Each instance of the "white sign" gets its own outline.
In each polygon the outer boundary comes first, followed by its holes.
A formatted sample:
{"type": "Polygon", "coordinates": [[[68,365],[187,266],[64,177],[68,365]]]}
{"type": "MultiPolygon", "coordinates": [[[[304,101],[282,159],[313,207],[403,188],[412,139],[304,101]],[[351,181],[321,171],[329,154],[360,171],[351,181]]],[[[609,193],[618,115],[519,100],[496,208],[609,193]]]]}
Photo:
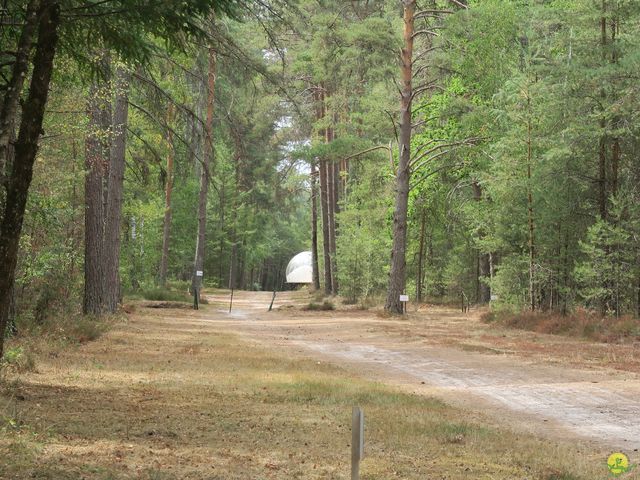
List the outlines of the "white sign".
{"type": "Polygon", "coordinates": [[[197,272],[196,270],[196,276],[199,277],[203,277],[203,271],[198,270],[197,272]]]}
{"type": "Polygon", "coordinates": [[[400,295],[400,301],[403,302],[408,302],[409,300],[409,296],[407,295],[400,295]]]}
{"type": "Polygon", "coordinates": [[[495,301],[498,300],[498,295],[492,294],[490,299],[491,301],[495,301]]]}

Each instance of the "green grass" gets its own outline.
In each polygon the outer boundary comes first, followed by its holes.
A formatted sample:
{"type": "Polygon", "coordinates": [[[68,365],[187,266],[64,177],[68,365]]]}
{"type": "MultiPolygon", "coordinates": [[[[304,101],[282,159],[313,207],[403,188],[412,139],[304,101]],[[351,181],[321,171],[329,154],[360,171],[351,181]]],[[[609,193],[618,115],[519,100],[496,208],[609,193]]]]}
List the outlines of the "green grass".
{"type": "Polygon", "coordinates": [[[327,311],[334,310],[335,308],[334,304],[330,301],[329,300],[325,300],[321,303],[319,303],[311,302],[303,308],[303,310],[312,311],[327,311]]]}

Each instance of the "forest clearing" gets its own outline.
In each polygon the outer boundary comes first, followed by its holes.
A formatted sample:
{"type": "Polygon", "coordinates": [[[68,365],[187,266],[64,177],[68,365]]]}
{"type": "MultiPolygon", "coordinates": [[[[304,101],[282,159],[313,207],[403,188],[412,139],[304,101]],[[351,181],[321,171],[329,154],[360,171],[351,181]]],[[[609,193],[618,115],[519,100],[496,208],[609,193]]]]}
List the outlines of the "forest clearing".
{"type": "Polygon", "coordinates": [[[620,0],[2,0],[0,12],[0,478],[220,478],[345,478],[370,480],[387,478],[565,480],[639,476],[640,420],[640,1],[620,0]]]}
{"type": "Polygon", "coordinates": [[[43,353],[34,372],[22,375],[19,383],[1,395],[2,416],[12,415],[13,428],[5,428],[0,443],[0,478],[137,478],[144,479],[349,478],[350,405],[361,404],[366,412],[366,457],[362,464],[362,478],[451,479],[494,478],[585,479],[606,478],[606,458],[611,448],[633,450],[638,447],[637,417],[640,383],[635,374],[588,366],[590,356],[563,358],[566,349],[554,347],[548,353],[525,353],[532,335],[509,331],[507,353],[477,353],[464,347],[478,342],[504,349],[485,337],[503,338],[504,330],[483,326],[461,329],[479,323],[476,315],[465,316],[443,307],[428,315],[413,314],[407,319],[385,318],[363,311],[300,312],[301,294],[283,294],[274,311],[267,312],[270,293],[240,292],[236,309],[228,313],[228,292],[217,292],[200,310],[135,307],[135,311],[99,340],[58,352],[43,353]],[[490,382],[477,382],[488,369],[487,355],[499,358],[493,384],[520,388],[523,399],[535,384],[575,386],[576,416],[580,408],[596,407],[590,387],[599,382],[602,407],[610,416],[594,412],[591,424],[586,418],[554,417],[557,412],[520,411],[513,406],[483,401],[473,386],[488,387],[490,382]],[[390,351],[411,347],[414,354],[436,355],[442,362],[440,369],[411,370],[406,358],[398,358],[398,369],[374,352],[370,358],[358,358],[356,345],[382,344],[390,351]],[[444,364],[464,360],[469,383],[458,390],[424,373],[456,372],[444,364]],[[436,335],[408,334],[407,327],[436,323],[436,335]],[[334,346],[357,354],[350,357],[320,346],[334,346]],[[626,395],[627,405],[615,403],[616,394],[626,395]],[[633,436],[627,441],[616,441],[615,434],[633,436]],[[606,420],[617,420],[618,432],[606,420]],[[504,375],[511,364],[512,376],[504,375]]]}

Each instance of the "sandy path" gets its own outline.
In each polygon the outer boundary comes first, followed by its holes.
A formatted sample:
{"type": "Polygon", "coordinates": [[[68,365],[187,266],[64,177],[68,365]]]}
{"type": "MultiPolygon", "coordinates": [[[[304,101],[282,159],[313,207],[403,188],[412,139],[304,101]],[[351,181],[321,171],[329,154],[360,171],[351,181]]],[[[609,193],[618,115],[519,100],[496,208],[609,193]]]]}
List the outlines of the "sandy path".
{"type": "MultiPolygon", "coordinates": [[[[426,315],[415,315],[408,320],[381,317],[369,312],[305,312],[285,309],[301,298],[295,294],[280,294],[274,305],[278,310],[266,313],[272,294],[241,292],[235,296],[232,314],[219,306],[229,298],[222,295],[214,295],[209,298],[216,303],[209,308],[210,320],[225,328],[249,337],[262,344],[329,361],[359,371],[368,378],[400,385],[412,391],[433,394],[469,409],[486,414],[496,422],[554,438],[586,440],[598,445],[628,451],[640,448],[640,381],[637,374],[588,365],[578,368],[563,358],[563,352],[533,356],[517,352],[518,341],[525,345],[533,334],[519,332],[501,333],[500,337],[515,336],[519,340],[509,344],[517,349],[507,352],[492,349],[490,332],[474,316],[462,317],[452,311],[442,310],[426,315]],[[463,350],[469,346],[487,353],[463,350]]],[[[563,339],[566,351],[588,349],[584,342],[563,339]]]]}

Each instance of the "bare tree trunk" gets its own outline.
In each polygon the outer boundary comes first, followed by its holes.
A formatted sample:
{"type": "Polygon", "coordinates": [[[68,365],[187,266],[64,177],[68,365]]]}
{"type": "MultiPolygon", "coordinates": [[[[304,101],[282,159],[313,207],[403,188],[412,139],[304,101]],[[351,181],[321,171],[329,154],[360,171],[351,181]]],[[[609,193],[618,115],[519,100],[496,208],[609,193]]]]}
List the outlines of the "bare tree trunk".
{"type": "MultiPolygon", "coordinates": [[[[610,184],[611,195],[616,196],[618,191],[618,181],[621,150],[620,140],[618,136],[616,136],[612,139],[611,158],[611,173],[610,184]]],[[[618,58],[616,48],[616,39],[619,32],[619,27],[620,23],[618,18],[614,17],[611,21],[610,25],[611,31],[611,47],[612,52],[611,59],[612,64],[618,64],[618,58]]],[[[619,118],[615,115],[611,120],[612,126],[614,130],[618,129],[619,118]]]]}
{"type": "Polygon", "coordinates": [[[423,206],[421,214],[421,222],[419,243],[418,262],[418,266],[416,280],[416,301],[421,302],[423,298],[423,274],[425,250],[425,245],[426,223],[427,215],[426,208],[423,206]]]}
{"type": "Polygon", "coordinates": [[[331,293],[334,294],[335,273],[333,269],[336,249],[335,242],[334,196],[335,194],[333,176],[334,171],[332,163],[329,161],[325,161],[327,188],[328,226],[329,251],[331,284],[331,293]]]}
{"type": "Polygon", "coordinates": [[[330,256],[329,217],[328,187],[327,174],[327,160],[321,160],[319,165],[320,175],[320,193],[322,217],[323,250],[324,268],[324,289],[326,294],[330,295],[332,291],[331,260],[330,256]]]}
{"type": "Polygon", "coordinates": [[[527,106],[528,110],[527,129],[527,193],[528,223],[529,237],[528,241],[529,253],[529,305],[532,312],[536,309],[535,284],[535,249],[534,226],[534,216],[532,194],[531,161],[532,163],[532,130],[531,107],[531,100],[528,92],[527,95],[527,106]]]}
{"type": "Polygon", "coordinates": [[[95,83],[90,89],[87,105],[87,112],[89,119],[89,130],[85,139],[85,217],[84,290],[84,297],[83,310],[85,314],[98,315],[102,314],[103,282],[103,269],[102,250],[104,229],[103,189],[107,161],[104,157],[103,135],[108,135],[103,126],[104,114],[101,109],[105,102],[104,98],[105,92],[95,83]]]}
{"type": "MultiPolygon", "coordinates": [[[[601,136],[599,142],[598,180],[598,196],[599,212],[602,219],[606,220],[608,215],[607,208],[607,142],[608,140],[606,130],[607,123],[606,120],[606,114],[603,110],[600,120],[601,136]]],[[[607,20],[606,16],[607,8],[607,4],[606,0],[602,0],[602,16],[600,20],[602,59],[606,61],[608,38],[607,40],[607,20]]],[[[606,99],[606,94],[604,88],[601,88],[600,95],[604,110],[604,103],[606,99]]]]}
{"type": "MultiPolygon", "coordinates": [[[[168,265],[169,249],[171,222],[172,218],[171,201],[174,171],[174,157],[175,153],[173,141],[173,131],[169,128],[166,133],[168,151],[166,173],[165,198],[165,209],[163,225],[163,231],[162,252],[159,275],[159,285],[164,288],[166,285],[166,281],[168,265]]],[[[170,125],[173,119],[173,104],[170,103],[167,112],[167,124],[170,125]]]]}
{"type": "Polygon", "coordinates": [[[4,339],[17,260],[19,243],[30,184],[32,179],[34,163],[38,147],[38,141],[41,131],[58,39],[58,30],[60,23],[60,8],[57,2],[49,0],[43,0],[39,11],[38,36],[33,64],[33,71],[28,95],[23,106],[20,126],[15,148],[14,164],[7,182],[7,191],[6,204],[0,224],[0,359],[3,355],[4,339]]]}
{"type": "Polygon", "coordinates": [[[318,259],[318,238],[317,225],[318,221],[317,202],[318,193],[317,180],[318,173],[315,161],[311,163],[311,173],[310,177],[311,185],[312,222],[312,278],[315,291],[320,289],[320,281],[318,259]]]}
{"type": "MultiPolygon", "coordinates": [[[[328,161],[325,159],[320,159],[318,164],[320,191],[320,202],[322,221],[323,249],[324,287],[325,294],[330,295],[332,291],[332,284],[330,238],[330,220],[329,181],[327,173],[328,169],[328,161]]],[[[324,87],[321,85],[314,89],[314,95],[316,103],[316,120],[322,120],[325,115],[325,106],[324,87]]],[[[322,132],[320,140],[326,142],[327,134],[326,126],[322,132]]]]}
{"type": "Polygon", "coordinates": [[[103,247],[103,259],[105,284],[103,294],[103,311],[107,313],[115,313],[121,296],[119,269],[120,251],[120,231],[123,196],[128,114],[128,97],[129,85],[131,74],[123,67],[117,67],[115,74],[114,82],[115,96],[115,103],[113,115],[113,127],[107,191],[107,209],[105,217],[105,225],[103,247]]]}
{"type": "Polygon", "coordinates": [[[390,274],[385,310],[395,313],[402,313],[403,307],[399,297],[405,293],[406,281],[406,258],[408,197],[409,191],[412,124],[412,104],[413,92],[412,83],[413,61],[414,25],[414,15],[416,7],[416,0],[403,0],[404,34],[404,44],[401,57],[402,86],[401,97],[401,120],[399,140],[399,162],[396,177],[396,191],[395,208],[393,216],[393,237],[390,274]]]}
{"type": "MultiPolygon", "coordinates": [[[[340,164],[336,162],[331,165],[333,171],[332,174],[333,185],[331,227],[331,246],[332,250],[331,254],[332,266],[332,294],[337,296],[339,289],[337,275],[338,271],[337,258],[337,249],[338,221],[337,216],[339,212],[340,173],[340,164]]],[[[335,138],[334,133],[332,128],[332,140],[335,138]]]]}
{"type": "Polygon", "coordinates": [[[213,155],[213,118],[215,95],[215,87],[217,59],[216,52],[213,47],[209,47],[207,109],[207,113],[205,129],[205,145],[203,155],[203,162],[201,174],[200,189],[198,207],[198,229],[192,281],[192,292],[199,295],[203,277],[197,275],[198,270],[203,272],[204,267],[206,232],[206,221],[207,199],[209,180],[210,166],[213,155]]]}

